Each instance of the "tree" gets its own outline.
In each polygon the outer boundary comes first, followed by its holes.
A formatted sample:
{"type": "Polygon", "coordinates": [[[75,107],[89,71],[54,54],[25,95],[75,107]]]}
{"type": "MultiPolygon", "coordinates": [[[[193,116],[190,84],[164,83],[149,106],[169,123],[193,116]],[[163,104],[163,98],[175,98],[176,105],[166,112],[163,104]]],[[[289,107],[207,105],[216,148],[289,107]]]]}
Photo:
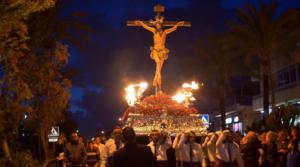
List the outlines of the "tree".
{"type": "Polygon", "coordinates": [[[61,72],[64,67],[67,63],[68,57],[68,53],[67,46],[60,43],[56,43],[51,50],[46,50],[42,53],[30,53],[30,57],[28,58],[24,64],[24,68],[27,68],[28,73],[26,73],[26,80],[33,95],[30,103],[32,111],[29,115],[30,119],[34,121],[37,125],[41,143],[43,148],[43,155],[48,159],[48,144],[47,137],[52,126],[61,122],[64,120],[64,113],[67,112],[70,95],[70,91],[71,83],[70,79],[64,77],[61,72]]]}
{"type": "Polygon", "coordinates": [[[60,41],[64,40],[79,48],[82,48],[82,42],[86,42],[88,39],[85,32],[90,32],[90,27],[82,23],[78,17],[83,15],[73,13],[69,16],[63,17],[61,15],[64,6],[63,1],[58,0],[53,8],[35,14],[30,17],[27,23],[29,28],[29,34],[31,38],[28,44],[29,49],[28,54],[29,56],[24,64],[23,68],[27,70],[26,78],[33,95],[31,102],[32,111],[29,115],[30,120],[36,125],[43,151],[43,155],[47,160],[48,156],[48,145],[47,138],[52,126],[62,124],[65,120],[69,107],[69,103],[71,83],[66,67],[69,55],[67,46],[60,41]],[[75,35],[70,32],[78,32],[79,35],[75,35]]]}
{"type": "MultiPolygon", "coordinates": [[[[251,56],[258,59],[262,81],[263,95],[263,104],[264,114],[268,116],[269,110],[269,100],[270,80],[272,84],[274,79],[270,76],[272,72],[270,63],[273,58],[283,53],[287,54],[289,49],[295,46],[297,38],[299,34],[297,30],[299,26],[297,21],[298,13],[296,10],[289,10],[278,15],[276,2],[272,0],[268,3],[260,0],[259,6],[255,7],[254,5],[248,4],[243,8],[236,11],[235,21],[229,25],[231,36],[229,43],[235,45],[236,51],[245,55],[245,57],[251,56]]],[[[275,102],[275,97],[272,95],[272,103],[274,108],[275,102]]],[[[274,93],[274,85],[271,85],[271,89],[274,93]]]]}
{"type": "Polygon", "coordinates": [[[231,76],[237,74],[237,71],[244,71],[239,67],[243,67],[237,63],[244,62],[239,60],[240,56],[234,53],[230,47],[226,43],[227,35],[223,34],[211,34],[202,39],[198,45],[197,43],[198,57],[197,64],[201,66],[201,73],[213,84],[210,84],[209,93],[213,95],[218,99],[221,116],[221,121],[222,129],[226,128],[225,124],[226,102],[226,97],[229,93],[228,82],[231,76]]]}
{"type": "Polygon", "coordinates": [[[295,120],[300,118],[300,109],[294,106],[290,105],[288,106],[282,106],[278,107],[267,117],[266,118],[266,128],[269,130],[278,131],[282,129],[288,129],[293,126],[294,126],[295,120]]]}
{"type": "Polygon", "coordinates": [[[13,0],[9,1],[0,1],[0,64],[1,69],[0,90],[0,136],[2,148],[6,158],[11,160],[11,156],[9,146],[7,142],[7,137],[13,133],[16,129],[20,120],[22,120],[24,111],[30,111],[29,102],[32,95],[27,83],[24,80],[24,71],[20,70],[20,66],[24,58],[26,57],[25,52],[27,49],[26,41],[28,40],[28,30],[25,21],[30,15],[36,12],[48,9],[54,5],[54,1],[52,0],[29,1],[25,0],[13,0]]]}

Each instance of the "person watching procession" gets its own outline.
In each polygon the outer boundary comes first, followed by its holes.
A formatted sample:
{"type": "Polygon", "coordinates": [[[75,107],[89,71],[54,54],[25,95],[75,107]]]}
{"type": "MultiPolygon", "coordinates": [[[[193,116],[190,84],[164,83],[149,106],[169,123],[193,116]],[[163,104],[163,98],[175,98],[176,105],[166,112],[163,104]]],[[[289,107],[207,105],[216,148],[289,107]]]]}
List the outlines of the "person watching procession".
{"type": "MultiPolygon", "coordinates": [[[[291,135],[290,139],[294,140],[299,143],[300,138],[299,131],[299,127],[292,127],[291,130],[291,135]]],[[[298,144],[298,149],[300,152],[300,144],[298,144]]]]}
{"type": "Polygon", "coordinates": [[[251,131],[250,130],[244,138],[243,137],[240,143],[241,145],[241,153],[242,153],[245,166],[246,167],[258,167],[259,165],[259,158],[260,156],[259,149],[261,146],[260,141],[259,141],[257,136],[256,136],[255,132],[251,131]]]}
{"type": "Polygon", "coordinates": [[[288,149],[288,142],[289,144],[288,137],[288,133],[286,129],[283,129],[278,132],[276,144],[277,144],[278,159],[278,167],[285,167],[286,165],[286,160],[288,149]]]}
{"type": "Polygon", "coordinates": [[[263,156],[263,164],[262,162],[261,166],[267,166],[265,167],[272,166],[276,166],[278,163],[278,156],[276,140],[277,137],[275,132],[269,131],[266,135],[266,143],[262,144],[263,156]]]}
{"type": "Polygon", "coordinates": [[[83,167],[85,163],[86,159],[86,150],[84,144],[81,142],[79,142],[79,138],[78,134],[74,132],[74,133],[71,134],[71,140],[66,146],[65,152],[65,156],[67,164],[68,167],[83,167]]]}
{"type": "Polygon", "coordinates": [[[288,148],[288,152],[287,156],[286,167],[299,167],[300,163],[300,153],[298,149],[298,141],[296,139],[292,139],[289,141],[288,148]]]}
{"type": "Polygon", "coordinates": [[[102,134],[97,136],[96,136],[94,141],[94,145],[98,148],[100,155],[100,165],[98,166],[103,167],[107,166],[106,165],[107,157],[107,151],[105,145],[103,144],[105,141],[104,135],[102,134]]]}
{"type": "Polygon", "coordinates": [[[106,141],[105,145],[107,153],[107,161],[106,165],[110,167],[111,165],[112,167],[112,157],[114,153],[115,152],[124,146],[122,134],[122,129],[118,127],[117,127],[113,130],[111,138],[106,141]]]}
{"type": "Polygon", "coordinates": [[[94,145],[93,141],[89,141],[88,144],[86,151],[87,150],[86,166],[87,167],[99,167],[100,159],[100,153],[98,147],[94,145]]]}
{"type": "Polygon", "coordinates": [[[64,153],[67,142],[67,140],[64,133],[60,133],[60,134],[56,143],[55,155],[59,165],[59,167],[64,167],[65,165],[64,153]]]}

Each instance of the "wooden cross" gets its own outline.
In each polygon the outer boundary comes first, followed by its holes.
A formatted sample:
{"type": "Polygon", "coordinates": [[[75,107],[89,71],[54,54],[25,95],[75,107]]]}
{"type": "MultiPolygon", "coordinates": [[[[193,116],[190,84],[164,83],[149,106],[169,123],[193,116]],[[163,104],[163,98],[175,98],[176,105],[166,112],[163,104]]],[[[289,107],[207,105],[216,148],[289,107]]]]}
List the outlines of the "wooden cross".
{"type": "MultiPolygon", "coordinates": [[[[159,4],[154,7],[154,11],[156,14],[155,19],[163,17],[162,14],[165,11],[164,6],[163,6],[159,4]]],[[[180,21],[164,21],[160,24],[165,27],[170,27],[175,25],[180,21]]],[[[127,26],[140,26],[142,25],[138,25],[134,22],[136,21],[127,21],[127,26]]],[[[189,27],[191,26],[191,22],[184,21],[184,24],[180,26],[189,27]]],[[[150,26],[154,26],[153,21],[142,21],[146,24],[150,26]]]]}

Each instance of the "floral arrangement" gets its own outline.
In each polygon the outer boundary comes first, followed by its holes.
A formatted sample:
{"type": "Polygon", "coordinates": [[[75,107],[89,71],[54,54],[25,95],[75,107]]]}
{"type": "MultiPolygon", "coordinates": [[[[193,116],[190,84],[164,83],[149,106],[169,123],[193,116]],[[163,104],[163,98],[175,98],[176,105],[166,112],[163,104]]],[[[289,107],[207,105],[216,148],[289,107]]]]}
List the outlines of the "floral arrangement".
{"type": "Polygon", "coordinates": [[[136,113],[146,115],[161,115],[165,113],[176,116],[194,114],[198,113],[198,111],[196,108],[187,106],[183,104],[177,103],[176,101],[172,100],[172,97],[167,94],[163,93],[158,93],[158,94],[145,97],[142,101],[136,104],[135,106],[127,108],[123,116],[124,119],[126,119],[129,113],[136,113]]]}

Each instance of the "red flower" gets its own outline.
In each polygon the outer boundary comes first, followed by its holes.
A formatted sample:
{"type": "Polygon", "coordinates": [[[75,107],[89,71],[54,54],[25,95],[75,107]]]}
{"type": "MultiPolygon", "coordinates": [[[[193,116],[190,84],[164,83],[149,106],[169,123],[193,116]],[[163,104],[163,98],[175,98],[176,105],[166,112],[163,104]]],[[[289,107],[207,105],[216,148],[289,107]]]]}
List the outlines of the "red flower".
{"type": "Polygon", "coordinates": [[[127,108],[123,114],[123,118],[127,118],[128,114],[131,113],[138,113],[146,115],[159,115],[163,113],[163,112],[167,112],[170,115],[178,115],[178,116],[182,115],[186,115],[198,113],[197,109],[193,107],[188,107],[182,104],[177,103],[176,101],[172,100],[171,96],[168,95],[164,93],[160,93],[156,95],[151,95],[144,98],[140,103],[135,106],[135,108],[131,107],[127,108]]]}

